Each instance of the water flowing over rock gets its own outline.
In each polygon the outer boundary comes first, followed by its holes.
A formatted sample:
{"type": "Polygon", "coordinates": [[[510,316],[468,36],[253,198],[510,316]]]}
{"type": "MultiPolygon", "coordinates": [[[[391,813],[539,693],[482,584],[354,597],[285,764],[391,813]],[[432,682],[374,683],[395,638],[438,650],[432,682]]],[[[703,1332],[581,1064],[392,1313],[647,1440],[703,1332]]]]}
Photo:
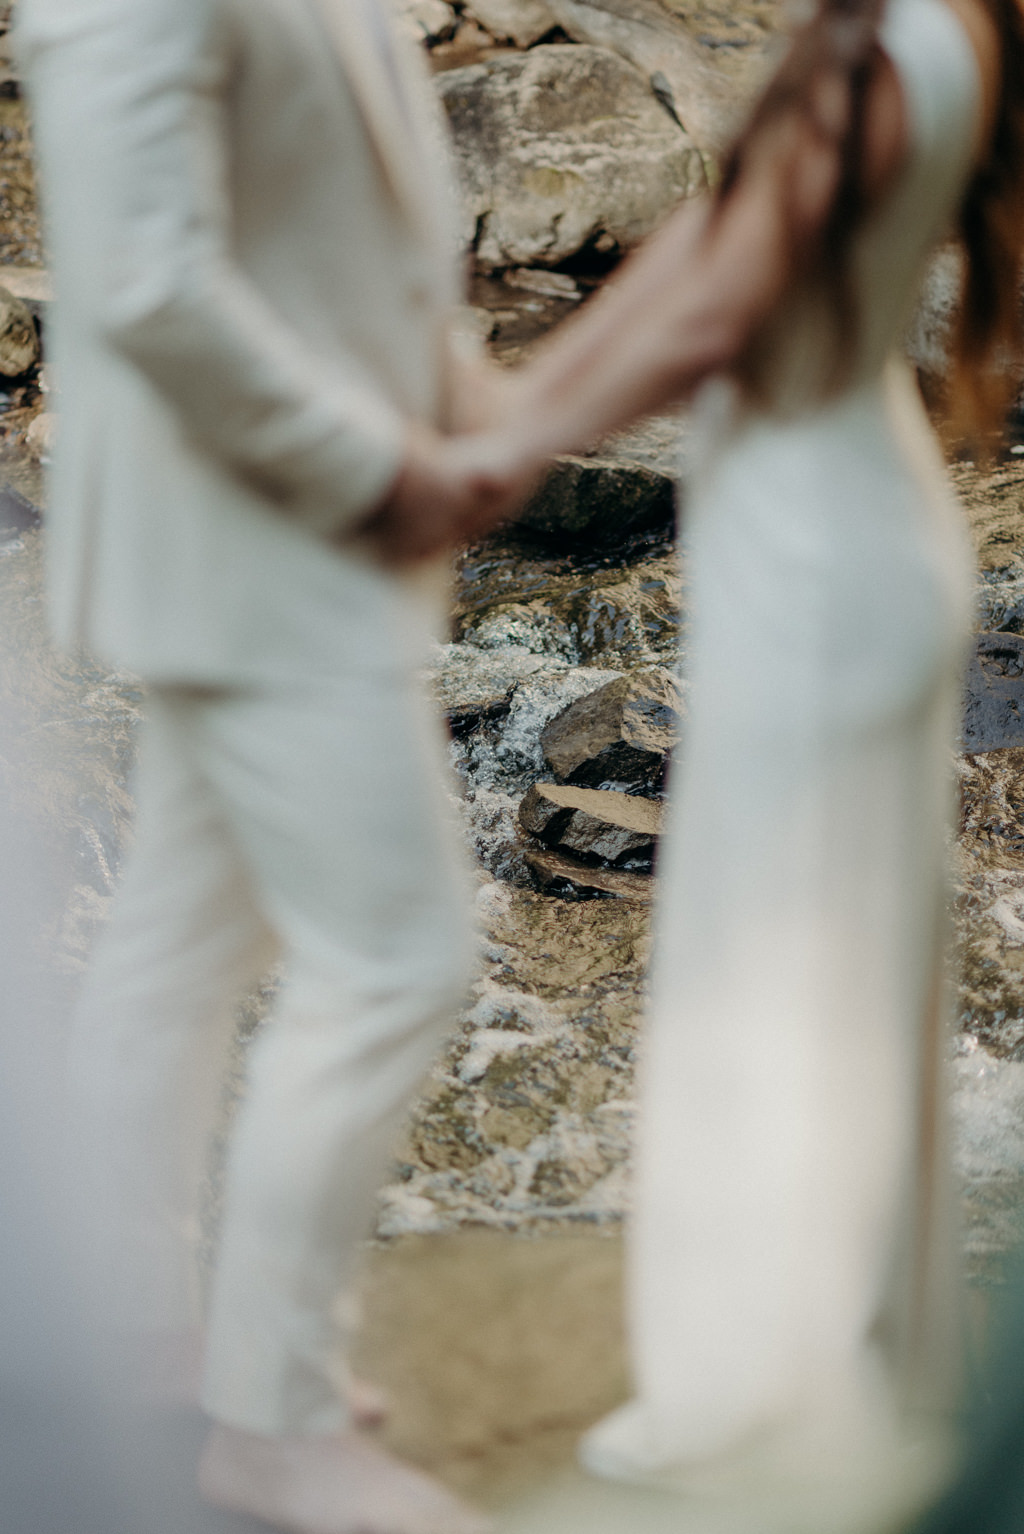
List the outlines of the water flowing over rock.
{"type": "Polygon", "coordinates": [[[557,779],[575,784],[596,787],[612,783],[651,791],[662,781],[668,755],[677,741],[681,700],[677,681],[667,669],[658,668],[621,677],[572,703],[546,725],[539,738],[543,753],[557,779]]]}
{"type": "Polygon", "coordinates": [[[614,790],[598,790],[540,782],[532,786],[520,805],[518,821],[524,829],[549,846],[609,863],[650,864],[655,843],[660,833],[662,816],[661,805],[656,801],[614,790]]]}
{"type": "Polygon", "coordinates": [[[453,129],[461,193],[464,241],[483,270],[509,266],[555,266],[599,238],[626,248],[650,232],[676,203],[705,185],[704,165],[694,144],[658,102],[645,77],[613,52],[588,46],[542,45],[524,54],[512,53],[439,75],[437,83],[453,129]]]}
{"type": "Polygon", "coordinates": [[[40,358],[39,338],[31,311],[24,302],[4,287],[0,286],[0,374],[11,378],[21,376],[37,364],[40,358]]]}

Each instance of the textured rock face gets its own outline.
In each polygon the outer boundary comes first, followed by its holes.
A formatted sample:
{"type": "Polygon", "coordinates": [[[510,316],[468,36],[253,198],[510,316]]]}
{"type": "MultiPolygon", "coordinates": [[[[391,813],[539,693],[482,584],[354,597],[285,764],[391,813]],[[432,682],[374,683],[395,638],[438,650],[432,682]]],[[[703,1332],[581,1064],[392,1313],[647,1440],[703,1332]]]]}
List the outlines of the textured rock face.
{"type": "Polygon", "coordinates": [[[464,238],[483,270],[507,266],[556,265],[600,237],[623,247],[632,245],[657,225],[672,206],[705,185],[703,162],[691,140],[659,103],[644,76],[612,52],[593,47],[542,45],[525,54],[500,57],[438,76],[438,87],[454,133],[461,192],[464,238]]]}
{"type": "Polygon", "coordinates": [[[25,303],[5,288],[0,287],[0,373],[7,377],[18,377],[36,365],[40,356],[39,339],[31,312],[25,303]]]}
{"type": "Polygon", "coordinates": [[[570,704],[543,729],[540,739],[542,750],[556,777],[571,783],[595,787],[611,782],[652,789],[660,783],[668,754],[677,741],[681,702],[677,683],[669,671],[659,668],[623,676],[570,704]]]}
{"type": "Polygon", "coordinates": [[[657,802],[618,791],[589,789],[548,783],[537,783],[532,786],[520,805],[519,822],[524,829],[550,846],[558,847],[582,856],[600,859],[610,863],[642,861],[649,863],[661,826],[661,805],[657,802]]]}
{"type": "Polygon", "coordinates": [[[585,537],[589,546],[615,547],[639,532],[658,529],[670,532],[675,518],[675,481],[670,475],[642,465],[609,458],[586,458],[566,455],[558,460],[519,520],[525,527],[561,538],[585,537]]]}
{"type": "Polygon", "coordinates": [[[735,132],[747,92],[738,88],[732,73],[721,68],[719,49],[702,43],[683,20],[657,0],[546,0],[559,25],[574,41],[613,49],[649,78],[655,77],[662,98],[701,149],[720,154],[735,132]]]}

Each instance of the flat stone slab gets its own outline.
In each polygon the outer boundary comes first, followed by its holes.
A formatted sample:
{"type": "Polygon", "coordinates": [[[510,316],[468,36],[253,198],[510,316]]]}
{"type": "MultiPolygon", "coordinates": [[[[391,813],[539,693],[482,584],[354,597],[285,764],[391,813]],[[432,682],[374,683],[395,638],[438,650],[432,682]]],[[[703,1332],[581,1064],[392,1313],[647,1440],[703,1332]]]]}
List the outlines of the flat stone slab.
{"type": "Polygon", "coordinates": [[[636,859],[650,860],[661,829],[662,807],[658,801],[613,790],[598,790],[551,783],[536,783],[528,791],[519,808],[518,817],[521,827],[549,846],[560,848],[581,856],[600,859],[610,864],[636,859]]]}
{"type": "Polygon", "coordinates": [[[548,723],[540,735],[541,748],[557,780],[594,788],[611,783],[635,787],[657,788],[662,778],[668,754],[678,740],[681,697],[675,677],[664,667],[630,673],[575,701],[548,723]]]}
{"type": "Polygon", "coordinates": [[[53,286],[50,274],[46,268],[13,265],[0,265],[0,283],[9,292],[25,302],[48,303],[53,299],[53,286]]]}
{"type": "Polygon", "coordinates": [[[637,903],[650,904],[654,897],[654,880],[650,875],[585,864],[579,860],[554,851],[529,849],[523,856],[540,890],[553,894],[562,893],[567,885],[581,894],[606,894],[637,903]]]}
{"type": "Polygon", "coordinates": [[[961,732],[963,750],[974,753],[1024,746],[1024,636],[1009,633],[987,632],[977,636],[973,655],[967,670],[961,732]]]}

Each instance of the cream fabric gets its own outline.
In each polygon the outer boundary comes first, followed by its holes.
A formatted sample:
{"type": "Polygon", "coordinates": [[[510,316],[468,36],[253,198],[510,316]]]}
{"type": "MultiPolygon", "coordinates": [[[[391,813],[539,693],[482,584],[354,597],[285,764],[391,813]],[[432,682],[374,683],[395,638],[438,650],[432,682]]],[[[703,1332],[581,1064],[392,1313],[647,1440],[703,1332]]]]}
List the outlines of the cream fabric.
{"type": "Polygon", "coordinates": [[[441,733],[413,684],[398,671],[390,678],[294,679],[289,687],[207,692],[166,689],[154,695],[140,760],[137,838],[113,921],[101,939],[75,1015],[71,1078],[93,1163],[100,1283],[117,1328],[157,1335],[198,1324],[202,1317],[197,1270],[201,1191],[223,1083],[233,1004],[275,953],[284,960],[285,980],[273,1014],[252,1049],[245,1098],[232,1132],[220,1248],[209,1316],[206,1409],[217,1419],[262,1433],[331,1431],[343,1422],[344,1318],[336,1309],[364,1237],[401,1118],[463,994],[472,953],[465,873],[441,769],[441,733]]]}
{"type": "Polygon", "coordinates": [[[25,0],[18,8],[18,39],[29,83],[58,298],[50,345],[60,390],[60,430],[51,482],[51,590],[56,637],[155,680],[246,679],[287,668],[303,655],[294,632],[294,592],[301,588],[328,641],[368,667],[381,652],[380,637],[409,599],[407,583],[382,574],[351,541],[329,546],[324,535],[345,535],[398,472],[404,418],[441,419],[445,408],[449,323],[457,292],[448,166],[430,94],[399,35],[393,53],[405,79],[402,100],[364,13],[340,0],[25,0]]]}
{"type": "Polygon", "coordinates": [[[662,892],[645,1051],[628,1311],[636,1398],[585,1439],[584,1462],[599,1473],[667,1485],[695,1499],[688,1515],[696,1529],[705,1504],[738,1531],[887,1528],[934,1474],[956,1388],[958,1308],[942,1110],[941,944],[944,924],[945,842],[952,809],[951,756],[974,587],[970,546],[913,383],[902,363],[889,362],[929,247],[949,220],[967,175],[979,103],[976,64],[963,30],[941,0],[893,0],[883,35],[906,93],[912,145],[900,183],[864,233],[857,256],[863,333],[852,382],[841,398],[822,406],[812,392],[823,331],[811,300],[780,322],[775,407],[759,413],[709,396],[708,451],[686,507],[693,626],[687,731],[672,782],[672,822],[661,857],[662,892]]]}
{"type": "Polygon", "coordinates": [[[208,1410],[219,1419],[262,1433],[331,1431],[345,1420],[336,1298],[350,1273],[396,1128],[463,990],[470,951],[464,881],[445,796],[439,735],[415,682],[441,611],[441,581],[391,575],[350,534],[398,472],[406,418],[444,421],[455,285],[444,146],[418,64],[397,37],[389,60],[367,12],[337,0],[23,0],[17,11],[40,154],[59,302],[52,337],[61,427],[48,510],[53,621],[59,640],[141,674],[151,686],[151,716],[140,760],[138,843],[75,1016],[71,1077],[93,1173],[103,1287],[117,1325],[151,1334],[196,1323],[200,1313],[196,1268],[200,1188],[235,1000],[276,950],[287,977],[273,1020],[259,1040],[230,1158],[220,1259],[209,1317],[208,1410]]]}

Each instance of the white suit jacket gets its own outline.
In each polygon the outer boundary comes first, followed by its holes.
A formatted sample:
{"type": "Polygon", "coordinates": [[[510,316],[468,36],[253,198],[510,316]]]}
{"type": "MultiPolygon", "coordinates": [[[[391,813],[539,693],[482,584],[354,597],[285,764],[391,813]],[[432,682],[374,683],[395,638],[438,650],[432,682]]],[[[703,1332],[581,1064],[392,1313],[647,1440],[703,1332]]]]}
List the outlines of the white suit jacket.
{"type": "Polygon", "coordinates": [[[309,666],[310,644],[360,665],[393,665],[394,645],[383,641],[409,605],[409,585],[383,571],[345,530],[355,526],[397,473],[405,417],[442,421],[458,269],[445,149],[429,88],[399,35],[391,64],[363,0],[19,0],[19,44],[31,99],[57,298],[51,343],[59,401],[58,438],[51,480],[51,605],[55,636],[65,647],[82,643],[106,661],[162,682],[244,680],[309,666]]]}

